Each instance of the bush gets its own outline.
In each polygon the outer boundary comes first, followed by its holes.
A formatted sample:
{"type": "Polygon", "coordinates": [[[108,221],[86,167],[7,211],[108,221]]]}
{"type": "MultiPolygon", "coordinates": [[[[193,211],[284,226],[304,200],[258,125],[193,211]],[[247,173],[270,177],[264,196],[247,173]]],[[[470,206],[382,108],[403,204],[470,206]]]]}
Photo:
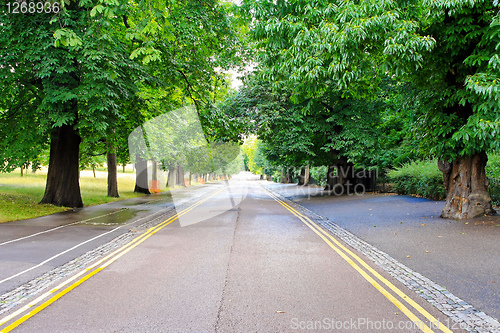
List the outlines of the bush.
{"type": "MultiPolygon", "coordinates": [[[[393,183],[398,194],[410,194],[417,195],[431,199],[438,200],[443,200],[446,196],[444,186],[442,173],[438,169],[436,160],[428,161],[415,161],[404,165],[400,168],[393,170],[388,173],[388,177],[393,183]]],[[[490,181],[489,191],[494,204],[500,205],[500,155],[488,155],[488,163],[486,167],[486,173],[490,181]]]]}
{"type": "Polygon", "coordinates": [[[488,156],[488,162],[486,168],[486,174],[490,180],[490,184],[489,189],[490,195],[494,204],[500,205],[500,155],[492,154],[488,156]]]}
{"type": "Polygon", "coordinates": [[[391,171],[388,174],[389,179],[394,183],[394,187],[398,194],[407,194],[416,195],[435,200],[443,200],[446,196],[442,174],[437,165],[437,161],[433,160],[428,160],[426,161],[416,161],[405,164],[401,167],[391,171]]]}
{"type": "Polygon", "coordinates": [[[326,186],[326,176],[328,171],[328,167],[326,166],[318,166],[316,167],[311,167],[310,170],[311,184],[315,184],[323,187],[326,186]]]}

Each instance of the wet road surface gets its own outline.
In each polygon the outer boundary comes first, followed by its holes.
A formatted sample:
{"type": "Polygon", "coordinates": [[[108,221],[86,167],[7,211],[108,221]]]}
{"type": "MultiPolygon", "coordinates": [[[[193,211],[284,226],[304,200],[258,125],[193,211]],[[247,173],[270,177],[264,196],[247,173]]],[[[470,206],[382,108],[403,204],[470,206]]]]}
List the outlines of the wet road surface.
{"type": "MultiPolygon", "coordinates": [[[[33,219],[9,222],[0,224],[0,295],[9,291],[97,247],[108,242],[142,223],[174,209],[173,199],[170,192],[169,192],[114,202],[102,205],[73,210],[33,219]]],[[[194,199],[212,190],[208,185],[195,189],[182,189],[174,191],[178,201],[194,199]]]]}

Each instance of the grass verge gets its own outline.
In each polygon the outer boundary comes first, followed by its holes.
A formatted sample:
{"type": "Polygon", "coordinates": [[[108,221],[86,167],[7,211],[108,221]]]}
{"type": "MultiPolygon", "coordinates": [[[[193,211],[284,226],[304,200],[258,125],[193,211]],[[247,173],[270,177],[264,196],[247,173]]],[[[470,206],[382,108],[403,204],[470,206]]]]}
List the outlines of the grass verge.
{"type": "MultiPolygon", "coordinates": [[[[67,208],[50,205],[41,205],[37,203],[42,199],[45,190],[46,172],[40,171],[35,174],[29,173],[20,178],[20,173],[9,173],[11,174],[0,173],[0,223],[10,221],[25,219],[47,215],[67,210],[67,208]]],[[[142,194],[133,193],[135,182],[134,174],[126,173],[118,173],[118,186],[120,198],[113,198],[107,197],[107,172],[96,171],[96,178],[93,177],[92,171],[81,171],[80,180],[80,185],[82,197],[85,206],[91,206],[119,200],[141,196],[142,194]]]]}

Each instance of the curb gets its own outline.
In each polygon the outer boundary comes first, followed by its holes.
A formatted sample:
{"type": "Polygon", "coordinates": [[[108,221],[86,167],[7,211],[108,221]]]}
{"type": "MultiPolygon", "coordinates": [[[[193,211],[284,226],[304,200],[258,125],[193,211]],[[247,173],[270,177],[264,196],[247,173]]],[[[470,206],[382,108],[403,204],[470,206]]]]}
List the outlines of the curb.
{"type": "Polygon", "coordinates": [[[455,322],[454,329],[460,328],[473,333],[500,333],[500,322],[496,319],[483,312],[476,309],[465,301],[454,295],[441,286],[432,281],[419,273],[414,271],[396,260],[386,253],[369,244],[327,218],[321,216],[276,192],[272,188],[261,185],[285,202],[296,209],[301,211],[313,219],[325,229],[352,247],[360,252],[377,265],[396,279],[430,303],[455,322]]]}

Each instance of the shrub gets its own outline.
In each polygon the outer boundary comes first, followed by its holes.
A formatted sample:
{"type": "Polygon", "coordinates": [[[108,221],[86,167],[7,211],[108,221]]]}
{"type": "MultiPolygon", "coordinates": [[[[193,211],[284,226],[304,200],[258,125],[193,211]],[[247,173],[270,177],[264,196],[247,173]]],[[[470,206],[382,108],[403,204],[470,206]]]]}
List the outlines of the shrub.
{"type": "Polygon", "coordinates": [[[493,203],[500,206],[500,155],[494,154],[490,154],[492,155],[488,155],[488,162],[486,168],[486,174],[490,181],[489,191],[492,199],[493,203]]]}
{"type": "MultiPolygon", "coordinates": [[[[426,161],[416,161],[405,164],[401,167],[391,171],[387,174],[389,178],[393,183],[398,194],[410,194],[417,195],[431,199],[438,200],[444,199],[446,195],[444,188],[442,173],[438,169],[436,160],[430,160],[426,161]]],[[[494,204],[500,205],[500,155],[489,155],[488,163],[486,167],[486,173],[490,181],[489,191],[494,204]]]]}
{"type": "Polygon", "coordinates": [[[443,200],[446,196],[442,174],[437,165],[437,161],[433,160],[425,160],[423,161],[415,161],[404,164],[402,167],[389,171],[388,176],[393,183],[398,194],[407,194],[416,195],[435,200],[443,200]]]}
{"type": "Polygon", "coordinates": [[[328,167],[326,166],[319,166],[315,167],[311,167],[310,170],[311,183],[314,184],[318,185],[323,187],[326,186],[326,176],[328,171],[328,167]]]}

